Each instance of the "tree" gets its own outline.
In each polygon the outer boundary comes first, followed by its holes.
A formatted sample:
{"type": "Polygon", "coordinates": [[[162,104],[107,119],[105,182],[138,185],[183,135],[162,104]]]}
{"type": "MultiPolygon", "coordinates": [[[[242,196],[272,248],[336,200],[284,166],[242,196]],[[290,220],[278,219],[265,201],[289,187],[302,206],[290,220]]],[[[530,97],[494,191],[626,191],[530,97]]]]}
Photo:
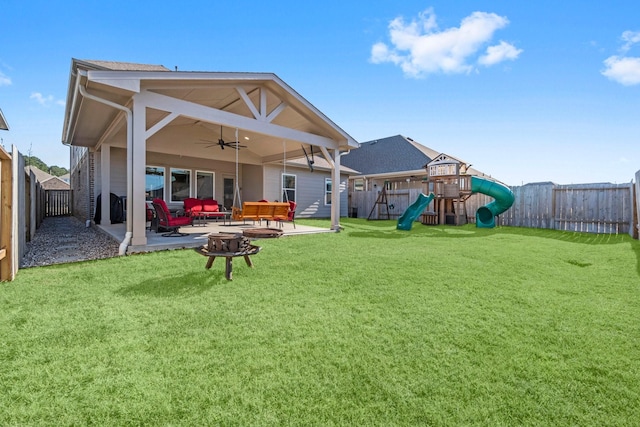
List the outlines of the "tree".
{"type": "Polygon", "coordinates": [[[58,177],[66,174],[69,172],[66,168],[57,166],[51,166],[49,172],[51,175],[58,176],[58,177]]]}
{"type": "Polygon", "coordinates": [[[26,166],[33,166],[37,168],[54,176],[61,176],[66,174],[69,172],[67,168],[57,166],[53,166],[49,167],[42,160],[35,156],[24,156],[26,166]]]}

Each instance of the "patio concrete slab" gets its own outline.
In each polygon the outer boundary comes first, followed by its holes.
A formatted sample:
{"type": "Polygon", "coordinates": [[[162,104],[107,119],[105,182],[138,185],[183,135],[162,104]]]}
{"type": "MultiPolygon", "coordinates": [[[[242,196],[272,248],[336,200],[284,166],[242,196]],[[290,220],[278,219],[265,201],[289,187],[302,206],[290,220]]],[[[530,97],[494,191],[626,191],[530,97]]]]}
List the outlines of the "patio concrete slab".
{"type": "MultiPolygon", "coordinates": [[[[254,228],[267,228],[266,223],[233,221],[224,223],[221,221],[209,221],[205,225],[187,226],[181,227],[179,231],[188,235],[176,237],[165,237],[161,235],[165,233],[146,230],[147,244],[145,245],[128,246],[127,250],[127,254],[147,252],[162,250],[200,247],[207,243],[209,234],[222,232],[229,233],[242,233],[243,229],[254,228]]],[[[303,225],[296,223],[294,228],[293,224],[289,222],[285,222],[281,227],[276,227],[283,230],[283,237],[303,234],[322,233],[335,232],[330,229],[303,225]]],[[[96,226],[120,242],[124,240],[126,232],[126,223],[118,224],[102,224],[96,226]]],[[[269,227],[274,228],[275,224],[272,222],[269,227]]]]}

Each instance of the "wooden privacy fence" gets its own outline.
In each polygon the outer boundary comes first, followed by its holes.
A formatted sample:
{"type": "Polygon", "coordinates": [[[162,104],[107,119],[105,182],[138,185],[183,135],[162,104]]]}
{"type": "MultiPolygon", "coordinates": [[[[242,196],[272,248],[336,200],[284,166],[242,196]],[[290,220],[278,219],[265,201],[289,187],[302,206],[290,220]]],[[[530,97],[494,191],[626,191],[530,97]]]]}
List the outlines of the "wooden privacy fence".
{"type": "Polygon", "coordinates": [[[47,217],[71,215],[71,190],[45,190],[45,214],[47,217]]]}
{"type": "Polygon", "coordinates": [[[615,234],[628,233],[633,235],[634,217],[634,186],[630,184],[613,184],[609,183],[593,184],[561,185],[550,183],[530,184],[511,188],[515,196],[515,201],[512,207],[500,216],[499,221],[500,225],[518,226],[604,234],[615,234]]]}
{"type": "MultiPolygon", "coordinates": [[[[637,172],[635,184],[613,184],[609,183],[591,184],[559,185],[552,183],[528,184],[509,188],[514,192],[515,200],[511,208],[498,217],[497,225],[515,226],[607,234],[627,233],[637,238],[640,230],[638,223],[640,184],[640,171],[637,172]]],[[[374,206],[378,196],[378,191],[354,192],[350,195],[349,215],[366,218],[373,208],[372,219],[386,219],[386,206],[374,206]]],[[[397,219],[418,196],[422,189],[397,190],[387,190],[390,219],[397,219]]],[[[465,211],[468,222],[475,223],[475,214],[478,208],[492,202],[493,198],[476,192],[465,202],[465,211]]]]}

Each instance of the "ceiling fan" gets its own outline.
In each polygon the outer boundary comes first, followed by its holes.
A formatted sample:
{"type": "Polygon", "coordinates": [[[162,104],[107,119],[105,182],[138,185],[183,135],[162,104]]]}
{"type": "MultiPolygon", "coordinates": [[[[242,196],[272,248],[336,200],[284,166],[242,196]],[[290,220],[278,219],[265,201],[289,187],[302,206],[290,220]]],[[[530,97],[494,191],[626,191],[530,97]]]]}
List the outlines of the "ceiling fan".
{"type": "Polygon", "coordinates": [[[221,124],[220,129],[220,137],[217,142],[212,141],[208,140],[202,140],[201,144],[208,144],[205,148],[212,147],[218,145],[223,151],[225,147],[229,147],[238,150],[241,148],[246,148],[246,146],[241,144],[237,141],[224,141],[222,134],[223,128],[221,124]]]}

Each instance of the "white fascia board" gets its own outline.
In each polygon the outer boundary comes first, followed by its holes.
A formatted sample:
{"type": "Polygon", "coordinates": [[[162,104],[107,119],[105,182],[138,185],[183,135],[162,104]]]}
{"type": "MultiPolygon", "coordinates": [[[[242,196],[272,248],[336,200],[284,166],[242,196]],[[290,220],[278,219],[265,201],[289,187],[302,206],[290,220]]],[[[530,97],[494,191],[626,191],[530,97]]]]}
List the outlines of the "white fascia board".
{"type": "Polygon", "coordinates": [[[136,93],[140,93],[140,80],[141,79],[126,75],[130,73],[125,73],[109,71],[88,71],[87,74],[88,81],[98,83],[136,93]]]}
{"type": "Polygon", "coordinates": [[[299,102],[319,117],[341,135],[343,136],[349,148],[358,148],[360,144],[352,137],[308,101],[276,75],[275,74],[273,80],[285,90],[299,102]]]}

